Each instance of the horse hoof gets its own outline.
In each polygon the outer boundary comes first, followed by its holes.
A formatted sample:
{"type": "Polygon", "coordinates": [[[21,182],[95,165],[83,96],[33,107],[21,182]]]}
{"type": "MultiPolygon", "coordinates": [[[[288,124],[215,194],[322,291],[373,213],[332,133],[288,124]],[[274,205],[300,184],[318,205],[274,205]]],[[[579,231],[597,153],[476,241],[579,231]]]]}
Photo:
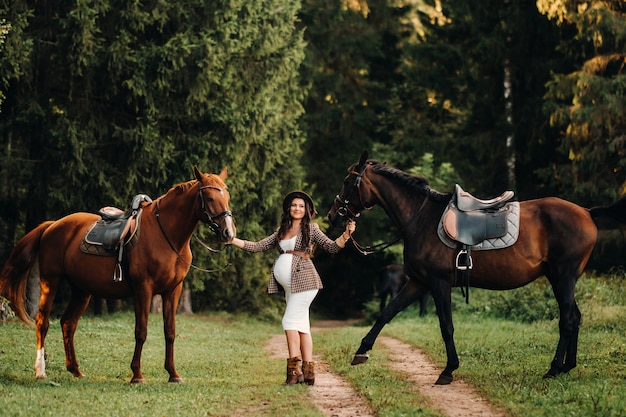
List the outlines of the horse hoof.
{"type": "Polygon", "coordinates": [[[130,380],[131,384],[145,384],[146,382],[144,378],[134,378],[130,380]]]}
{"type": "Polygon", "coordinates": [[[170,378],[168,382],[173,383],[183,383],[183,379],[180,377],[173,377],[175,378],[170,378]]]}
{"type": "Polygon", "coordinates": [[[365,363],[369,358],[369,355],[367,354],[355,354],[355,355],[352,362],[351,361],[351,365],[357,365],[365,363]]]}
{"type": "Polygon", "coordinates": [[[446,385],[450,384],[453,380],[453,377],[451,376],[441,374],[435,383],[435,385],[446,385]]]}
{"type": "Polygon", "coordinates": [[[556,378],[556,375],[552,373],[550,371],[546,373],[543,377],[543,379],[552,379],[556,378]]]}

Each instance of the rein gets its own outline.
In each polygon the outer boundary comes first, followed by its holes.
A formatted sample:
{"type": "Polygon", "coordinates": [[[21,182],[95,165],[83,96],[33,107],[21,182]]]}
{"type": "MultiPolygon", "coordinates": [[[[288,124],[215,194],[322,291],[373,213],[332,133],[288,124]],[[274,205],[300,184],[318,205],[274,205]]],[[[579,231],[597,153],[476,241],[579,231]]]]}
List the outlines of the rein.
{"type": "MultiPolygon", "coordinates": [[[[156,200],[155,205],[155,214],[157,221],[157,223],[165,239],[172,250],[176,254],[178,258],[192,268],[199,271],[212,273],[221,271],[232,265],[231,261],[219,269],[207,269],[201,268],[183,259],[178,251],[174,247],[164,229],[160,220],[159,204],[159,200],[156,200]]],[[[222,192],[221,188],[214,186],[199,186],[199,193],[202,211],[206,214],[209,221],[207,222],[211,230],[215,233],[219,233],[219,225],[213,220],[228,215],[232,216],[232,212],[230,210],[226,210],[214,216],[211,215],[204,201],[202,190],[208,188],[216,189],[222,192]]],[[[207,244],[198,238],[194,232],[193,236],[203,247],[214,253],[218,253],[224,250],[217,250],[212,248],[207,244]]]]}
{"type": "Polygon", "coordinates": [[[366,256],[375,253],[380,252],[396,243],[402,239],[402,235],[401,233],[395,238],[391,241],[384,243],[377,244],[373,245],[363,246],[356,241],[351,232],[350,235],[354,246],[357,251],[366,256]]]}

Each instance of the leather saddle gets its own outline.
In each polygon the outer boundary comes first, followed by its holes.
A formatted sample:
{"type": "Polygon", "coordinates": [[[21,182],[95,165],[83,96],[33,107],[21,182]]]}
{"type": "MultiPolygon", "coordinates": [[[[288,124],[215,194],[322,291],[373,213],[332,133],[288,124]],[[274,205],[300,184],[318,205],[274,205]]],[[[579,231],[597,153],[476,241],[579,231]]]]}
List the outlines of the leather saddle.
{"type": "MultiPolygon", "coordinates": [[[[519,203],[510,201],[514,195],[514,191],[506,191],[499,196],[488,200],[484,200],[476,198],[456,184],[453,195],[441,218],[440,226],[445,232],[445,237],[455,242],[456,248],[455,266],[457,271],[456,282],[461,288],[467,303],[469,303],[469,272],[473,267],[473,261],[471,255],[471,248],[485,242],[504,240],[508,232],[509,218],[510,213],[519,213],[519,203]]],[[[514,219],[515,233],[519,226],[518,219],[514,219]]],[[[441,242],[447,243],[440,233],[441,242]]],[[[507,246],[515,242],[517,233],[514,239],[507,246]]]]}
{"type": "Polygon", "coordinates": [[[95,222],[89,229],[81,242],[80,247],[81,251],[88,254],[104,256],[118,256],[115,270],[113,280],[117,282],[122,281],[122,269],[121,265],[124,248],[132,249],[139,238],[140,221],[142,210],[142,203],[147,202],[152,202],[151,198],[144,194],[139,194],[132,200],[130,212],[127,213],[116,207],[104,207],[100,209],[98,213],[102,219],[95,222]]]}
{"type": "Polygon", "coordinates": [[[443,227],[447,235],[453,240],[462,244],[472,246],[487,240],[504,236],[507,232],[507,217],[509,213],[506,204],[514,195],[514,191],[506,191],[499,196],[489,200],[478,199],[465,191],[457,184],[452,198],[448,207],[445,211],[442,218],[443,227]]]}

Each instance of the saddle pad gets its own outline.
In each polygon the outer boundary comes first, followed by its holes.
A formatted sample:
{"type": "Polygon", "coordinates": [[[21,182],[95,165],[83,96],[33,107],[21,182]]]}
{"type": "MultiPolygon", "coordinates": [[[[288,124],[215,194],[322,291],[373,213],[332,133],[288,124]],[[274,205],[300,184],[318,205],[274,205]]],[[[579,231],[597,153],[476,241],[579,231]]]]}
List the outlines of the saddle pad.
{"type": "MultiPolygon", "coordinates": [[[[520,219],[520,209],[519,202],[512,202],[505,205],[509,209],[509,213],[507,217],[507,232],[504,236],[485,240],[478,244],[471,246],[471,250],[485,250],[500,249],[508,247],[514,244],[517,240],[519,235],[520,219]]],[[[447,236],[443,226],[443,219],[445,216],[445,210],[438,225],[437,232],[440,239],[446,246],[454,249],[458,247],[458,243],[447,236]]]]}

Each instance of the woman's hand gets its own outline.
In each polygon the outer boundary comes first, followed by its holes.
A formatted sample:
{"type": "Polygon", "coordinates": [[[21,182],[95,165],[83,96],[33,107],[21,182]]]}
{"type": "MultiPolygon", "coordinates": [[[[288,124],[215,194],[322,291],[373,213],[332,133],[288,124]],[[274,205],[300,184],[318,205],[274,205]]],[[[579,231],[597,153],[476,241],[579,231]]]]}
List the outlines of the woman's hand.
{"type": "Polygon", "coordinates": [[[346,227],[344,232],[335,241],[340,248],[346,247],[345,246],[346,242],[350,239],[351,235],[356,229],[356,222],[353,220],[348,220],[346,224],[346,227]]]}
{"type": "Polygon", "coordinates": [[[346,228],[344,233],[347,233],[348,236],[352,234],[356,229],[356,223],[355,221],[351,219],[352,220],[348,220],[346,224],[346,228]]]}

